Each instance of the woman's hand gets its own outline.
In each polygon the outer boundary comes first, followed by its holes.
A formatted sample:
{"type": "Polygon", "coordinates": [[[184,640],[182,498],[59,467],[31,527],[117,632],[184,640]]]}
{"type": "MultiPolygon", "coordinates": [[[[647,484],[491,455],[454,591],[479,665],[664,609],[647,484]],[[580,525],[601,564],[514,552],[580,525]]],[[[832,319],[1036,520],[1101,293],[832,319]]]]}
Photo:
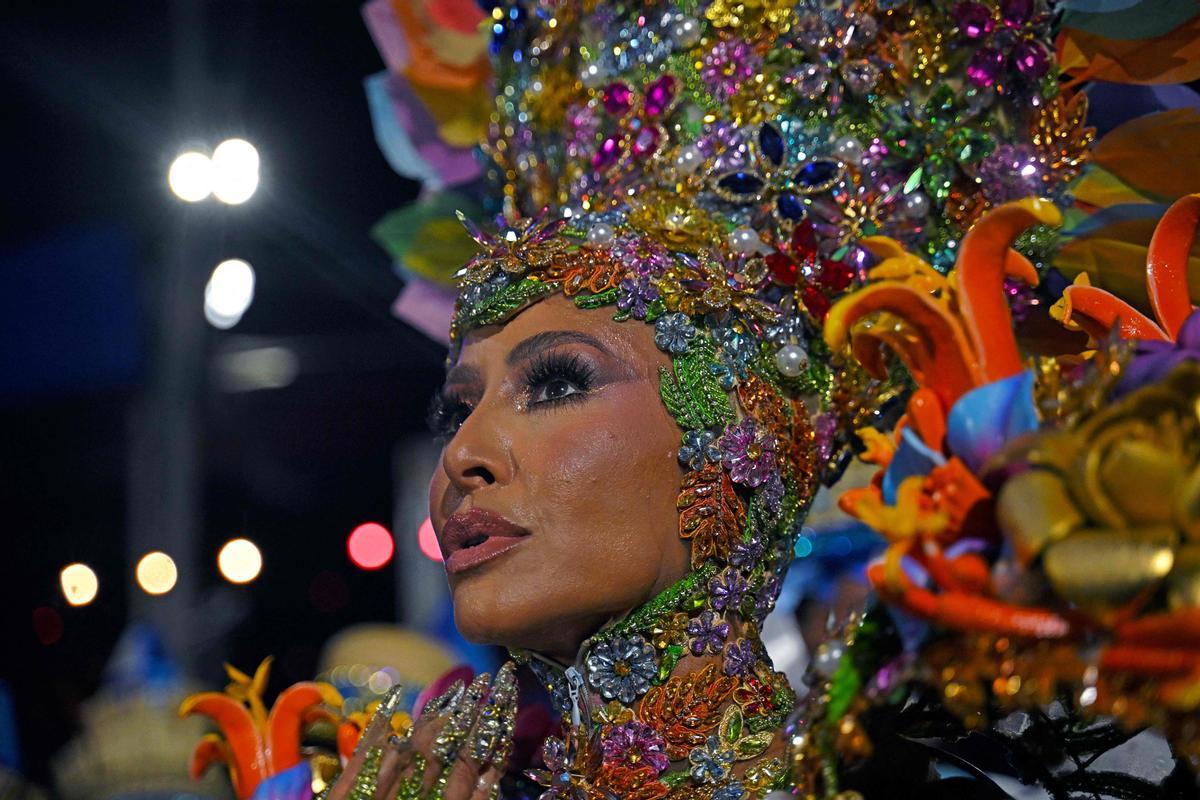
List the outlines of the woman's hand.
{"type": "Polygon", "coordinates": [[[481,673],[467,688],[457,681],[445,694],[429,702],[406,736],[400,737],[391,733],[390,721],[400,700],[399,689],[391,691],[381,704],[363,734],[354,756],[338,779],[323,796],[325,800],[484,800],[498,796],[499,784],[510,751],[516,714],[517,689],[513,662],[506,662],[499,670],[494,684],[489,686],[490,676],[481,673]]]}

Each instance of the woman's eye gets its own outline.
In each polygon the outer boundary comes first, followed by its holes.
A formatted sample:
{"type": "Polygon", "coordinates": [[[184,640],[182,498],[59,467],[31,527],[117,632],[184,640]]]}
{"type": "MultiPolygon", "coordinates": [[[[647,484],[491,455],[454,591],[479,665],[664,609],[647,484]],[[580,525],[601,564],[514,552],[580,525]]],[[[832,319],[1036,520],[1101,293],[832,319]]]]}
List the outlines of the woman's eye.
{"type": "Polygon", "coordinates": [[[544,383],[534,394],[533,399],[534,403],[559,400],[580,392],[582,390],[569,380],[562,378],[555,378],[544,383]]]}

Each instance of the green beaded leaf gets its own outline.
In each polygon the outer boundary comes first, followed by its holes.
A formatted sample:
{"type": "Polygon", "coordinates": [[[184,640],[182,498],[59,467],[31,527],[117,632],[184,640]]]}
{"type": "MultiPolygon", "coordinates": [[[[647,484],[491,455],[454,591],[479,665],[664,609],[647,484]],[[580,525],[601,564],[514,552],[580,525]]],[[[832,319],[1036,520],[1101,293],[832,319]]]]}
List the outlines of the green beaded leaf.
{"type": "Polygon", "coordinates": [[[463,332],[478,327],[499,323],[508,319],[512,314],[532,301],[557,291],[561,287],[558,282],[545,282],[532,278],[526,278],[516,283],[505,286],[488,298],[462,313],[456,322],[456,327],[463,332]]]}
{"type": "Polygon", "coordinates": [[[583,309],[593,309],[612,304],[616,302],[618,298],[618,289],[614,287],[603,292],[586,295],[578,295],[574,298],[574,302],[577,307],[583,309]]]}
{"type": "Polygon", "coordinates": [[[708,335],[699,335],[693,339],[688,351],[674,358],[674,374],[665,368],[660,368],[660,393],[667,409],[683,430],[721,429],[735,418],[734,411],[728,397],[711,368],[716,362],[716,346],[708,335]]]}

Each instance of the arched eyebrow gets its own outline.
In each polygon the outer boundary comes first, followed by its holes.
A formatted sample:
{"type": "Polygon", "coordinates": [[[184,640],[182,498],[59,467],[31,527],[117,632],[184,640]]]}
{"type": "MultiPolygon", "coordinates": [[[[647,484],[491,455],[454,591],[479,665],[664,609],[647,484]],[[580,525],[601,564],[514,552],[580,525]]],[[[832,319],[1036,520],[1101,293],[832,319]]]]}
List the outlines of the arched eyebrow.
{"type": "Polygon", "coordinates": [[[529,358],[544,350],[567,343],[575,343],[587,345],[607,355],[612,355],[610,349],[599,340],[583,332],[571,330],[543,331],[527,338],[512,348],[506,357],[506,364],[511,366],[529,358]]]}

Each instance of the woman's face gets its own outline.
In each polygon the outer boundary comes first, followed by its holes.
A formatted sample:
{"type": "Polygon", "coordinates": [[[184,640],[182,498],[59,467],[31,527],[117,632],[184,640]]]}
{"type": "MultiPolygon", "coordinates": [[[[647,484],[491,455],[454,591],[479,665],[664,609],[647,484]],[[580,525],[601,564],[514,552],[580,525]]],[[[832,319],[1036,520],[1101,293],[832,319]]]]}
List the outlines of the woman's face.
{"type": "Polygon", "coordinates": [[[435,421],[449,437],[430,487],[430,515],[444,555],[459,630],[471,641],[531,649],[571,661],[580,643],[608,619],[633,609],[683,576],[688,568],[688,546],[679,537],[675,502],[682,473],[676,457],[681,433],[660,400],[658,368],[671,362],[653,343],[653,327],[637,321],[617,323],[606,310],[579,310],[569,299],[556,294],[530,306],[502,326],[480,328],[467,335],[458,362],[448,375],[435,421]]]}

